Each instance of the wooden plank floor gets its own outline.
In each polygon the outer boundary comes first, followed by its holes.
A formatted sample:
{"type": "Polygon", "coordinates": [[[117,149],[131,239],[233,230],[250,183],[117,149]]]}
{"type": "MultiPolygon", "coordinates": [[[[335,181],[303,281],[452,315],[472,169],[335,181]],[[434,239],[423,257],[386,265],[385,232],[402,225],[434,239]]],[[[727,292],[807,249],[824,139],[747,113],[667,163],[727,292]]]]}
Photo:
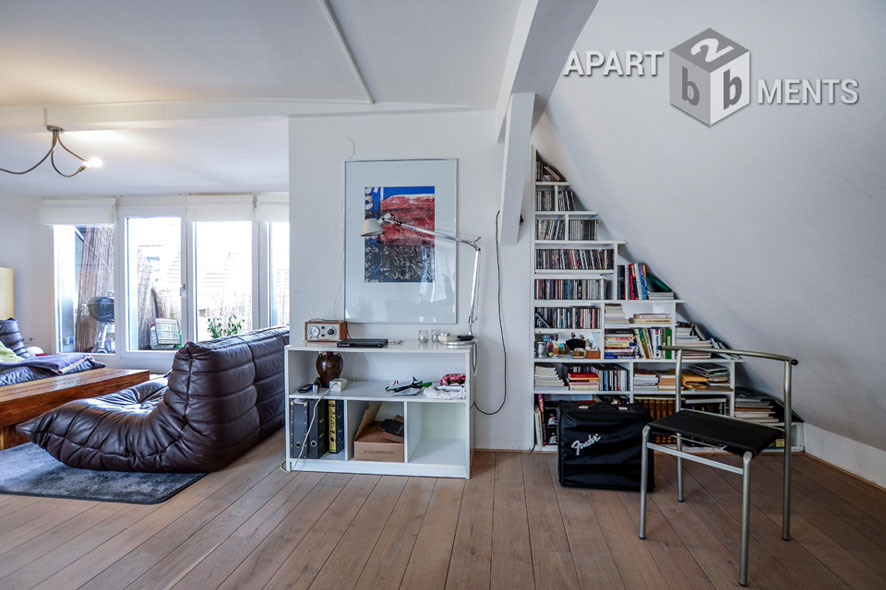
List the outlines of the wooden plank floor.
{"type": "MultiPolygon", "coordinates": [[[[280,469],[282,434],[277,434],[222,471],[206,477],[162,505],[142,506],[0,495],[0,589],[51,589],[356,588],[475,589],[558,588],[646,589],[737,588],[740,480],[734,475],[693,464],[686,469],[686,503],[675,502],[675,464],[671,457],[656,456],[656,492],[650,496],[648,540],[637,539],[638,494],[560,488],[554,455],[476,452],[473,478],[462,480],[284,472],[280,469]]],[[[793,540],[786,544],[780,537],[781,456],[764,456],[754,461],[751,523],[750,586],[762,588],[886,588],[886,493],[803,455],[795,458],[793,540]]]]}

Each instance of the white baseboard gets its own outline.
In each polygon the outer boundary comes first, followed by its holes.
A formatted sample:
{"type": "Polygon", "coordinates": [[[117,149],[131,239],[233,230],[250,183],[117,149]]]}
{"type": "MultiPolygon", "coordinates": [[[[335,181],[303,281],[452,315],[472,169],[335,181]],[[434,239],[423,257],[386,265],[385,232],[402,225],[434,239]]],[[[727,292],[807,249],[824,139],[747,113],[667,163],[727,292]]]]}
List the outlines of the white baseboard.
{"type": "Polygon", "coordinates": [[[886,487],[886,451],[858,442],[838,434],[805,423],[805,450],[809,454],[882,487],[886,487]]]}

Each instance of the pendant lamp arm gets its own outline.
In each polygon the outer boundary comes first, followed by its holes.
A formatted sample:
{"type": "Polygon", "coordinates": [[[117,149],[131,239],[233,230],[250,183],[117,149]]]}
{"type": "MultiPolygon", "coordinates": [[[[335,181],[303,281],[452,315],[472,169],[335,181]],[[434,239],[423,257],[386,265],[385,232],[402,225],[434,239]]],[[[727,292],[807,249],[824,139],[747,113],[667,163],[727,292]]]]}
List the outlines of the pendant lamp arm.
{"type": "Polygon", "coordinates": [[[16,175],[23,175],[31,172],[37,168],[47,160],[53,153],[58,141],[58,137],[57,132],[54,131],[51,147],[39,161],[31,167],[22,171],[15,171],[0,167],[0,171],[16,175]]]}
{"type": "Polygon", "coordinates": [[[15,175],[22,175],[27,174],[33,171],[49,159],[52,167],[58,174],[64,177],[69,178],[73,177],[89,167],[87,160],[67,147],[62,141],[60,135],[63,130],[59,127],[53,126],[47,126],[47,128],[52,134],[52,141],[51,146],[44,156],[35,164],[26,170],[18,171],[8,169],[0,167],[0,172],[3,172],[15,175]],[[72,173],[68,174],[61,171],[56,164],[54,160],[54,155],[55,149],[59,146],[80,161],[81,165],[72,173]]]}

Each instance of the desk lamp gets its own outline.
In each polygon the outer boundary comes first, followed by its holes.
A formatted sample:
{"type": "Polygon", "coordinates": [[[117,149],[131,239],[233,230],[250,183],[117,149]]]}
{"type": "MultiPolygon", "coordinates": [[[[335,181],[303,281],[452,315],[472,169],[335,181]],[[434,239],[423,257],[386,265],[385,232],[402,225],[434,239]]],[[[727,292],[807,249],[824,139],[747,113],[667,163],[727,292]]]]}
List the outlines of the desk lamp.
{"type": "Polygon", "coordinates": [[[402,222],[396,219],[392,213],[387,213],[378,218],[369,217],[364,220],[361,236],[366,237],[378,236],[384,233],[386,225],[393,225],[405,228],[422,234],[440,238],[467,245],[474,249],[474,261],[470,311],[468,319],[468,333],[456,336],[454,340],[449,340],[444,343],[449,347],[468,346],[474,343],[473,325],[476,320],[476,306],[479,276],[478,272],[479,266],[480,248],[477,244],[481,237],[467,236],[460,234],[450,234],[435,230],[426,229],[402,222]]]}

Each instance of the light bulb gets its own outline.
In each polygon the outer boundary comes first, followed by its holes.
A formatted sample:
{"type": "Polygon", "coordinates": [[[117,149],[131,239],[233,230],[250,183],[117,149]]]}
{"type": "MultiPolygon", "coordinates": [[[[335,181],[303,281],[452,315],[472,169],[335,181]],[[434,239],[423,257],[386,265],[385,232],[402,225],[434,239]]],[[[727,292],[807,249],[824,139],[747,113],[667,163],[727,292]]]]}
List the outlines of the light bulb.
{"type": "Polygon", "coordinates": [[[99,168],[103,166],[103,162],[101,158],[97,157],[93,157],[83,163],[86,168],[99,168]]]}

